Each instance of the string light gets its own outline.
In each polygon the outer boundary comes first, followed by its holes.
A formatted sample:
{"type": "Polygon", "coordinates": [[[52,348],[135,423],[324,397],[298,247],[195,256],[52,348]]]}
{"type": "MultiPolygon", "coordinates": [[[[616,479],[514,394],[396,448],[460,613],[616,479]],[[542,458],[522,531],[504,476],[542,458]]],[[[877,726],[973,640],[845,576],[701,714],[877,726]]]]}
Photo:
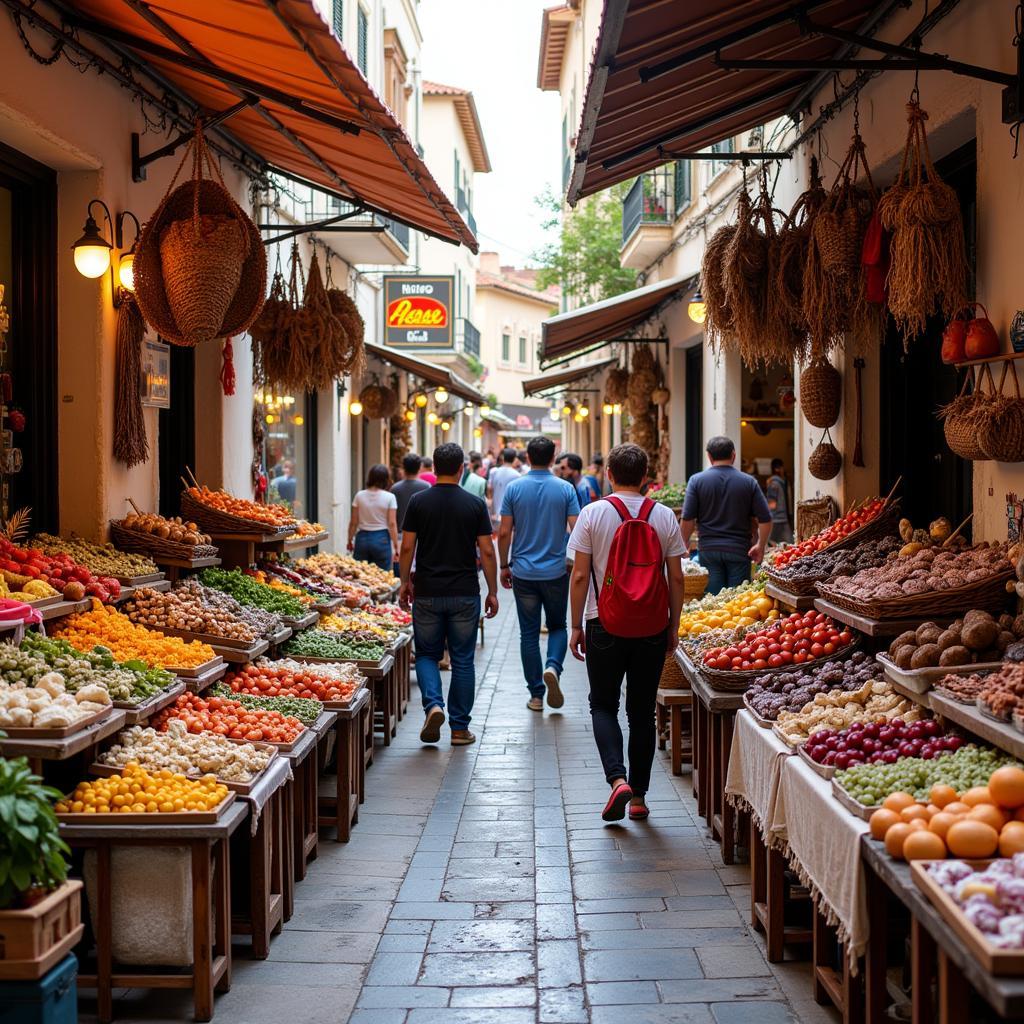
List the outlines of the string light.
{"type": "Polygon", "coordinates": [[[411,409],[406,411],[405,415],[405,419],[410,423],[415,421],[416,417],[416,413],[411,409]]]}
{"type": "Polygon", "coordinates": [[[443,386],[437,388],[434,395],[435,401],[439,404],[443,404],[447,402],[450,396],[447,390],[443,386]]]}
{"type": "Polygon", "coordinates": [[[588,417],[590,411],[588,406],[584,405],[579,408],[579,416],[584,419],[588,417]]]}
{"type": "Polygon", "coordinates": [[[483,431],[481,427],[475,427],[473,433],[473,437],[480,439],[483,435],[483,431]]]}
{"type": "Polygon", "coordinates": [[[622,405],[619,403],[614,403],[612,412],[616,415],[620,415],[622,411],[622,405]]]}
{"type": "Polygon", "coordinates": [[[358,416],[362,414],[363,410],[363,404],[357,400],[350,403],[349,411],[352,416],[358,416]]]}
{"type": "Polygon", "coordinates": [[[451,429],[451,423],[446,420],[441,422],[440,426],[442,431],[446,432],[451,429]]]}
{"type": "Polygon", "coordinates": [[[614,410],[614,406],[610,403],[606,402],[602,405],[602,411],[603,415],[607,416],[611,416],[614,410]]]}
{"type": "Polygon", "coordinates": [[[415,397],[414,401],[416,406],[419,408],[423,408],[427,405],[428,399],[426,395],[422,393],[418,393],[415,397]]]}
{"type": "Polygon", "coordinates": [[[439,422],[440,418],[435,412],[431,411],[427,416],[427,422],[431,425],[435,425],[439,422]]]}
{"type": "Polygon", "coordinates": [[[295,426],[304,426],[304,417],[300,414],[294,416],[292,421],[295,426]]]}
{"type": "Polygon", "coordinates": [[[573,411],[572,406],[567,404],[562,407],[562,415],[567,416],[572,415],[573,411]]]}
{"type": "Polygon", "coordinates": [[[687,312],[689,317],[694,323],[701,324],[705,322],[707,314],[707,308],[706,303],[702,296],[699,286],[698,286],[689,301],[687,307],[687,312]]]}

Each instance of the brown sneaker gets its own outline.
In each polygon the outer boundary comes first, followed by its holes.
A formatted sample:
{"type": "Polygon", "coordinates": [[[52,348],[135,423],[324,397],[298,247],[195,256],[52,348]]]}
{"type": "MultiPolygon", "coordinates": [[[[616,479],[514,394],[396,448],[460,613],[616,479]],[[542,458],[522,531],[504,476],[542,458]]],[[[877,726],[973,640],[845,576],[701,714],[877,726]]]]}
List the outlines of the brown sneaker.
{"type": "Polygon", "coordinates": [[[451,735],[451,746],[460,746],[475,744],[476,738],[472,732],[465,730],[453,731],[451,735]]]}
{"type": "Polygon", "coordinates": [[[528,701],[526,707],[532,711],[538,712],[542,712],[544,706],[542,697],[531,697],[528,701]]]}
{"type": "Polygon", "coordinates": [[[420,733],[421,742],[426,743],[435,743],[439,741],[441,728],[445,721],[445,715],[443,710],[438,706],[434,706],[427,713],[425,721],[420,733]]]}

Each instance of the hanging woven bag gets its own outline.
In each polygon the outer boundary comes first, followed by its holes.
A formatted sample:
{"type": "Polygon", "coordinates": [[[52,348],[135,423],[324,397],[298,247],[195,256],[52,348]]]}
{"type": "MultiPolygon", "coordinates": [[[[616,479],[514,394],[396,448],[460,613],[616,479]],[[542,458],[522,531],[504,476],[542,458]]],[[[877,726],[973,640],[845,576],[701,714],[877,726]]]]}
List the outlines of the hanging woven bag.
{"type": "Polygon", "coordinates": [[[978,444],[989,459],[1000,462],[1013,463],[1024,461],[1024,401],[1021,397],[1018,377],[1013,363],[1004,363],[999,385],[986,413],[980,420],[978,428],[978,444]],[[1008,371],[1011,366],[1015,393],[1011,395],[1002,394],[1008,371]]]}
{"type": "Polygon", "coordinates": [[[817,360],[801,371],[799,385],[799,403],[804,416],[812,426],[822,429],[830,428],[837,422],[841,406],[842,388],[842,379],[839,371],[826,360],[817,360]]]}
{"type": "MultiPolygon", "coordinates": [[[[988,456],[980,445],[978,433],[978,419],[984,419],[990,398],[983,390],[983,376],[979,375],[976,385],[972,390],[972,373],[968,371],[960,392],[954,400],[939,411],[939,415],[943,420],[945,438],[950,450],[961,458],[972,461],[986,461],[988,456]]],[[[989,371],[986,365],[982,370],[989,371]]]]}
{"type": "Polygon", "coordinates": [[[829,431],[826,429],[822,439],[811,454],[808,460],[808,470],[816,478],[822,480],[830,480],[837,476],[842,466],[842,455],[832,443],[829,431]]]}

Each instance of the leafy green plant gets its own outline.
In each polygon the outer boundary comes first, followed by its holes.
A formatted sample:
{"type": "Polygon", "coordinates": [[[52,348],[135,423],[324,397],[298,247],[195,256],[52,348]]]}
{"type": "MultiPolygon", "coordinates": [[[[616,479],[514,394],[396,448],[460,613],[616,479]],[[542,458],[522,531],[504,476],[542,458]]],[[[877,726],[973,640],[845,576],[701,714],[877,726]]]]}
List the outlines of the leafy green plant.
{"type": "Polygon", "coordinates": [[[31,770],[27,758],[0,759],[0,910],[24,904],[34,888],[50,892],[66,880],[68,847],[59,836],[59,825],[52,805],[62,794],[43,783],[31,770]]]}

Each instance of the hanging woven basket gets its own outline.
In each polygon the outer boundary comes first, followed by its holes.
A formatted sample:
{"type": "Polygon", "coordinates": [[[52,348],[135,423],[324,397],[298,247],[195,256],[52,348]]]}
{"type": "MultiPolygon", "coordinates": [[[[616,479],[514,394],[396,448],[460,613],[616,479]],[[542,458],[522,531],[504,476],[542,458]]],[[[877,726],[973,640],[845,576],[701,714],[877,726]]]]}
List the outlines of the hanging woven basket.
{"type": "Polygon", "coordinates": [[[842,466],[842,455],[832,443],[830,435],[827,428],[821,441],[811,454],[808,460],[808,470],[816,478],[822,480],[830,480],[837,476],[842,466]]]}
{"type": "Polygon", "coordinates": [[[247,330],[261,312],[266,292],[266,254],[258,229],[225,187],[218,168],[207,148],[199,127],[160,205],[144,227],[136,251],[134,270],[136,300],[146,322],[164,338],[178,345],[191,346],[216,338],[232,336],[247,330]],[[192,180],[174,187],[183,164],[192,155],[192,180]]]}
{"type": "Polygon", "coordinates": [[[364,415],[371,419],[388,419],[397,411],[398,405],[397,396],[393,390],[385,385],[371,384],[363,388],[359,395],[359,400],[362,404],[364,415]]]}
{"type": "Polygon", "coordinates": [[[986,461],[989,457],[981,446],[979,438],[981,420],[986,420],[992,396],[985,393],[983,386],[984,374],[989,368],[985,365],[975,386],[971,389],[972,375],[968,372],[958,397],[939,411],[939,415],[943,420],[944,435],[950,450],[959,457],[971,461],[986,461]]]}
{"type": "Polygon", "coordinates": [[[1021,397],[1019,384],[1014,363],[1004,363],[1002,376],[987,415],[981,421],[978,432],[978,443],[989,459],[994,461],[1012,463],[1024,461],[1024,401],[1021,397]],[[1010,367],[1013,367],[1014,395],[1004,394],[1003,389],[1010,367]]]}
{"type": "Polygon", "coordinates": [[[840,373],[827,360],[818,360],[801,371],[799,386],[799,403],[804,416],[812,426],[822,429],[830,428],[837,422],[841,406],[842,388],[842,379],[840,373]]]}

